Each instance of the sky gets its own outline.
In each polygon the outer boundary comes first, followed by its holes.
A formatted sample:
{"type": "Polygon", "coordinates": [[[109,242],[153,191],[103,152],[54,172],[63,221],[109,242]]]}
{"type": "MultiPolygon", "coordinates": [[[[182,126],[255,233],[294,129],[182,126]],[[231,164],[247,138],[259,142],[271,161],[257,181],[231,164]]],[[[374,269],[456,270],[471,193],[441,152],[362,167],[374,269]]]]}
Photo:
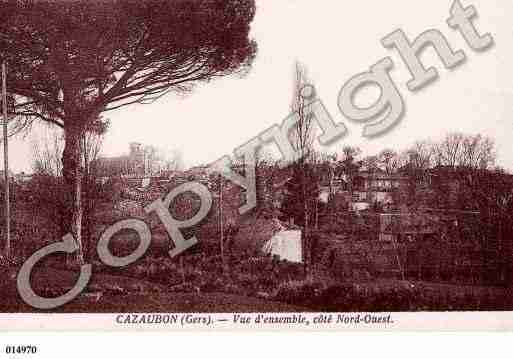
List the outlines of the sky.
{"type": "MultiPolygon", "coordinates": [[[[316,0],[257,0],[257,12],[251,35],[257,41],[259,50],[251,72],[245,78],[227,77],[199,86],[189,95],[182,97],[171,94],[151,105],[135,105],[106,114],[112,123],[103,148],[103,156],[114,156],[126,153],[130,142],[138,142],[170,150],[177,149],[183,153],[185,163],[190,166],[210,163],[234,150],[274,124],[279,124],[288,116],[292,94],[294,65],[297,60],[304,64],[320,98],[335,121],[344,123],[349,129],[348,135],[325,150],[333,153],[348,144],[359,145],[368,155],[386,148],[403,149],[417,140],[428,139],[436,140],[451,131],[488,135],[496,141],[499,165],[513,170],[513,30],[513,2],[501,0],[462,0],[463,6],[474,5],[480,17],[473,22],[480,33],[491,33],[496,45],[479,54],[470,49],[461,35],[446,24],[453,0],[410,1],[400,0],[376,1],[372,0],[346,1],[316,0]],[[356,74],[366,71],[384,57],[391,57],[395,65],[391,75],[405,102],[406,112],[398,126],[385,135],[372,139],[362,138],[363,125],[344,118],[337,105],[337,98],[344,84],[356,74]],[[384,48],[379,40],[397,29],[402,29],[411,40],[428,29],[438,29],[445,35],[454,50],[464,50],[467,62],[449,72],[430,48],[421,55],[426,66],[436,66],[440,75],[437,81],[414,93],[409,91],[406,85],[411,76],[397,52],[384,48]]],[[[31,172],[31,136],[25,139],[17,138],[10,141],[10,161],[13,172],[31,172]]],[[[371,104],[379,95],[379,91],[366,90],[360,92],[356,100],[359,105],[371,104]]]]}

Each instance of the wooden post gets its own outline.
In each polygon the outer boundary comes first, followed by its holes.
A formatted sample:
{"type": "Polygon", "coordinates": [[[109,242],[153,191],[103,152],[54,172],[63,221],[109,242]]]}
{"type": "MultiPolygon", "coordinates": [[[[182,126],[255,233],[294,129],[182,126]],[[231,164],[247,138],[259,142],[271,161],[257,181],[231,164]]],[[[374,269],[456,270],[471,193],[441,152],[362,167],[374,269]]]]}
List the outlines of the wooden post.
{"type": "Polygon", "coordinates": [[[7,67],[5,61],[2,64],[2,91],[3,113],[3,128],[4,160],[4,170],[5,192],[5,214],[6,222],[5,229],[6,233],[5,256],[10,259],[11,252],[10,223],[10,199],[9,176],[8,151],[8,121],[7,98],[7,67]]]}
{"type": "Polygon", "coordinates": [[[184,260],[184,256],[182,255],[180,255],[179,260],[180,270],[182,278],[182,285],[184,285],[186,284],[185,269],[184,260]]]}
{"type": "Polygon", "coordinates": [[[316,199],[315,216],[315,227],[317,231],[319,228],[319,198],[316,199]]]}
{"type": "Polygon", "coordinates": [[[224,233],[223,212],[223,179],[221,175],[219,177],[219,214],[220,236],[220,247],[221,257],[223,272],[224,272],[225,263],[224,252],[224,233]]]}

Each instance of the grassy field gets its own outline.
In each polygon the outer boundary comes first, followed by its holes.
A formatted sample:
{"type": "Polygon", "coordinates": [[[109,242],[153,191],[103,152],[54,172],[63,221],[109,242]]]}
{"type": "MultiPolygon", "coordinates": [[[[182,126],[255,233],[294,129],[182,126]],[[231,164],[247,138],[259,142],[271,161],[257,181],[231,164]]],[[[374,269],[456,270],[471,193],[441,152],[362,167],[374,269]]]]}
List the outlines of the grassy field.
{"type": "MultiPolygon", "coordinates": [[[[50,312],[85,313],[122,313],[145,312],[236,312],[301,312],[307,309],[297,306],[255,298],[222,293],[180,293],[172,292],[165,286],[126,277],[106,275],[94,275],[85,292],[70,303],[50,312]],[[101,297],[97,297],[96,293],[102,293],[101,297]]],[[[32,282],[36,293],[46,296],[56,296],[63,293],[74,284],[77,275],[73,272],[48,268],[40,268],[33,273],[32,282]]],[[[0,303],[0,312],[12,313],[45,312],[33,308],[24,303],[17,293],[16,282],[11,272],[0,270],[0,275],[3,279],[0,283],[0,292],[2,296],[0,303]]]]}
{"type": "MultiPolygon", "coordinates": [[[[392,280],[374,280],[363,283],[348,283],[332,286],[319,291],[317,285],[307,281],[297,281],[289,286],[283,286],[282,291],[269,298],[260,298],[232,293],[202,292],[189,289],[184,291],[177,290],[164,285],[138,279],[114,275],[98,274],[93,276],[86,290],[71,302],[64,306],[49,312],[88,313],[180,312],[312,312],[322,311],[331,312],[380,311],[385,312],[402,311],[513,310],[511,289],[496,287],[462,286],[435,283],[392,280]]],[[[43,267],[33,271],[32,280],[34,291],[45,297],[58,296],[66,292],[75,282],[78,274],[69,271],[43,267]]],[[[2,269],[0,273],[3,279],[0,283],[0,292],[2,296],[0,303],[0,312],[11,313],[45,312],[34,309],[23,302],[16,289],[15,272],[2,269]]]]}

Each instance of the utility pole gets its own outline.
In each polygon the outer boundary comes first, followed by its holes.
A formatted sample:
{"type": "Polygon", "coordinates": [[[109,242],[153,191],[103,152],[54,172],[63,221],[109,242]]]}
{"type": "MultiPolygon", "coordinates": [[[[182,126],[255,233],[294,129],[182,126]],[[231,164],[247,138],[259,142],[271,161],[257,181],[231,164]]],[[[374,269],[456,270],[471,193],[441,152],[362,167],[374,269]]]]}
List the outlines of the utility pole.
{"type": "Polygon", "coordinates": [[[220,234],[220,245],[221,257],[223,269],[224,271],[224,266],[225,262],[224,257],[224,233],[223,212],[223,179],[221,175],[219,177],[220,184],[219,185],[219,212],[220,234]]]}
{"type": "Polygon", "coordinates": [[[6,224],[5,228],[6,234],[5,255],[9,260],[11,251],[10,224],[10,199],[9,176],[8,151],[8,120],[7,97],[7,67],[5,61],[2,64],[2,92],[3,114],[3,133],[4,155],[4,170],[5,192],[5,212],[6,224]]]}

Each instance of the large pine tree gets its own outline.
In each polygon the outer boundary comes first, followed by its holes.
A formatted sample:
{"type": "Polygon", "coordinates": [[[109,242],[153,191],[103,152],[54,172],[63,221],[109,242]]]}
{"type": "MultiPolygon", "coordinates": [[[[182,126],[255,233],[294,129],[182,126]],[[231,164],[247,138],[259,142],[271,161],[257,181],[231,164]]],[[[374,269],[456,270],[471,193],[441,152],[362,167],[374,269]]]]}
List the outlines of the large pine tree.
{"type": "Polygon", "coordinates": [[[63,173],[68,189],[70,208],[67,226],[81,248],[82,207],[81,190],[82,171],[80,161],[81,153],[80,142],[86,132],[104,128],[100,114],[128,105],[151,103],[169,92],[184,92],[200,81],[207,82],[217,77],[244,72],[249,69],[256,51],[256,44],[248,37],[255,10],[255,0],[5,0],[0,2],[0,61],[6,61],[9,67],[8,80],[9,92],[15,94],[17,100],[16,111],[18,118],[26,125],[38,120],[53,124],[63,129],[65,140],[63,159],[63,173]]]}

